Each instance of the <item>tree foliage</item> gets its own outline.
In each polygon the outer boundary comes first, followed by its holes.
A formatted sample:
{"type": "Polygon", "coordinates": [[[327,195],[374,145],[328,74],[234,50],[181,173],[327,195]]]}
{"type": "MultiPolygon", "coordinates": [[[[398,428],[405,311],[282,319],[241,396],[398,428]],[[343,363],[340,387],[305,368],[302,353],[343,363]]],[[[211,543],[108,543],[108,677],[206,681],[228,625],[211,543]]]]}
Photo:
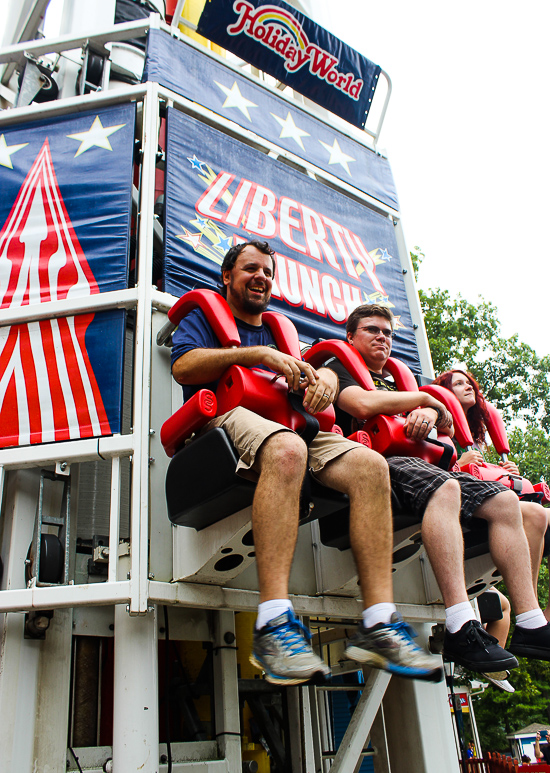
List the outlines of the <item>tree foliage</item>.
{"type": "MultiPolygon", "coordinates": [[[[522,474],[535,483],[542,477],[550,481],[550,356],[541,357],[528,345],[520,341],[517,335],[507,338],[503,337],[496,306],[480,297],[474,304],[459,295],[454,297],[445,289],[418,289],[435,372],[440,373],[453,367],[465,367],[473,373],[485,396],[501,411],[507,427],[511,458],[517,463],[522,474]]],[[[550,663],[520,658],[520,667],[514,670],[510,679],[516,690],[510,694],[491,686],[474,700],[476,719],[484,749],[509,752],[510,745],[505,736],[533,722],[549,723],[550,717],[550,663]]],[[[545,559],[539,577],[539,600],[543,609],[548,601],[548,566],[545,559]]],[[[424,254],[417,246],[411,254],[416,280],[424,254]]]]}
{"type": "MultiPolygon", "coordinates": [[[[529,429],[538,427],[543,429],[545,434],[550,433],[550,356],[541,357],[528,345],[518,340],[517,334],[507,338],[502,336],[497,306],[479,296],[477,303],[471,303],[460,295],[455,298],[446,290],[438,289],[420,290],[419,295],[427,331],[434,369],[437,374],[456,366],[465,367],[473,373],[487,399],[496,405],[508,424],[521,426],[529,429]]],[[[424,255],[418,247],[411,254],[416,277],[424,255]]]]}

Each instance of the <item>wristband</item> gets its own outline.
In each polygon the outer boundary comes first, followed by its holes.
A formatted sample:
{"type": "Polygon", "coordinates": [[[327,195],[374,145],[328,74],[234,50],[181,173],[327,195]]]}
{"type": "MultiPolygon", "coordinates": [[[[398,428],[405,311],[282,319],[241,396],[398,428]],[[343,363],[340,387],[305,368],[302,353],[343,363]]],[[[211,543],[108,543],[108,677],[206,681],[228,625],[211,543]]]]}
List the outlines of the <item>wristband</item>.
{"type": "Polygon", "coordinates": [[[441,410],[438,407],[434,406],[427,406],[432,410],[436,411],[437,415],[437,418],[434,424],[435,427],[439,427],[438,426],[441,421],[443,417],[441,410]]]}

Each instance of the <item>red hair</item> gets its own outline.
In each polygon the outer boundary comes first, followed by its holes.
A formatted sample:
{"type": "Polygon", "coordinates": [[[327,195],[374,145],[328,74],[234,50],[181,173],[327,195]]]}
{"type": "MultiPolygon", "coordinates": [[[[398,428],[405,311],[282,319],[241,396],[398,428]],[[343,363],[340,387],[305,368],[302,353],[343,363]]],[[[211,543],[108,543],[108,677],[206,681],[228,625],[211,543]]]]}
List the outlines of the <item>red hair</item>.
{"type": "Polygon", "coordinates": [[[454,369],[443,373],[436,378],[433,383],[445,387],[452,392],[452,384],[453,374],[458,373],[465,376],[468,380],[473,388],[475,396],[475,404],[466,411],[466,416],[474,441],[479,444],[485,444],[485,439],[486,427],[489,417],[484,398],[481,392],[479,385],[473,375],[469,372],[458,369],[454,369]]]}

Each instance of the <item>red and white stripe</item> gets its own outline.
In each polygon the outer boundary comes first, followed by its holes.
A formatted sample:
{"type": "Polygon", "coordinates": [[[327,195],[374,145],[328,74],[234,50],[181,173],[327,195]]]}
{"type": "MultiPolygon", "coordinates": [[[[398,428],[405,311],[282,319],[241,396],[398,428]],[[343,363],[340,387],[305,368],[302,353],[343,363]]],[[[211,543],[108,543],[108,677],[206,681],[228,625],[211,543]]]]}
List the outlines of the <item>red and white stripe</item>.
{"type": "MultiPolygon", "coordinates": [[[[110,429],[102,398],[85,346],[85,333],[95,315],[86,314],[0,328],[0,447],[66,440],[108,434],[110,429]]],[[[59,189],[48,143],[46,139],[20,190],[0,235],[0,308],[11,308],[51,301],[89,296],[98,293],[99,289],[72,226],[59,189]]]]}

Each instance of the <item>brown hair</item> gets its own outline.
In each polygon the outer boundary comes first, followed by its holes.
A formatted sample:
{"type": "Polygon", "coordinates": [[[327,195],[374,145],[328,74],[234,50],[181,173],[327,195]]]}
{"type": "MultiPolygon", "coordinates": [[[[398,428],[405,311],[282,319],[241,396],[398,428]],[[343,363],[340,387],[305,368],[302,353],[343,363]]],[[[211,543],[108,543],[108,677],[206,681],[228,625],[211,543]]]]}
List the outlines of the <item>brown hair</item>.
{"type": "Polygon", "coordinates": [[[354,309],[349,316],[346,326],[346,333],[355,334],[360,321],[365,318],[373,316],[381,316],[389,321],[393,331],[393,325],[394,315],[388,307],[377,304],[363,304],[354,309]]]}
{"type": "Polygon", "coordinates": [[[464,375],[468,380],[473,388],[475,396],[475,404],[467,410],[466,416],[474,441],[479,444],[485,444],[485,439],[486,425],[489,417],[484,398],[481,392],[479,385],[473,375],[468,371],[464,371],[460,369],[454,369],[443,373],[436,378],[433,383],[444,387],[452,391],[452,384],[453,374],[458,373],[464,375]]]}

